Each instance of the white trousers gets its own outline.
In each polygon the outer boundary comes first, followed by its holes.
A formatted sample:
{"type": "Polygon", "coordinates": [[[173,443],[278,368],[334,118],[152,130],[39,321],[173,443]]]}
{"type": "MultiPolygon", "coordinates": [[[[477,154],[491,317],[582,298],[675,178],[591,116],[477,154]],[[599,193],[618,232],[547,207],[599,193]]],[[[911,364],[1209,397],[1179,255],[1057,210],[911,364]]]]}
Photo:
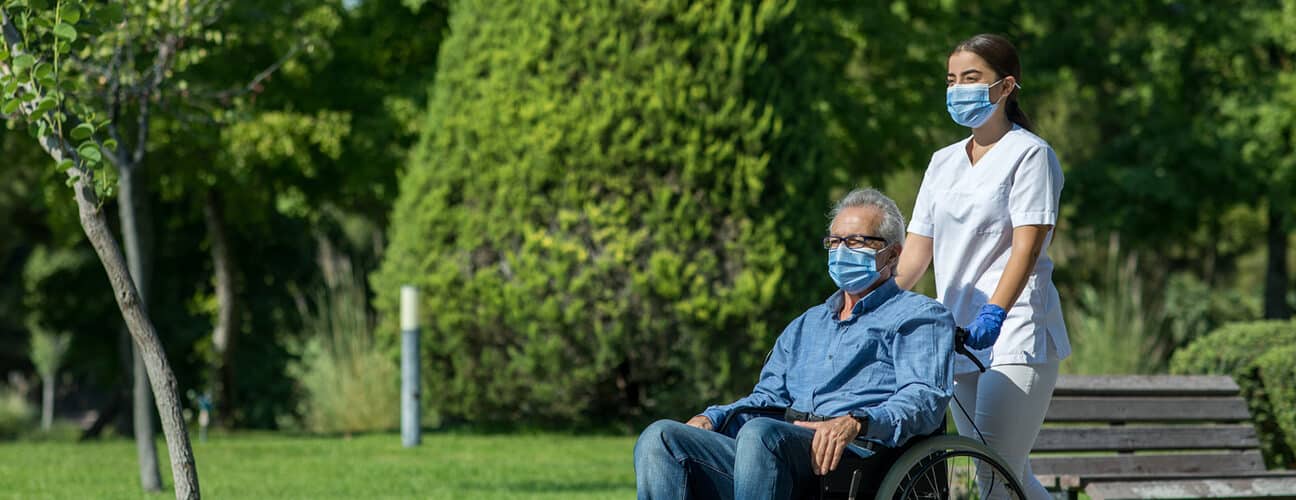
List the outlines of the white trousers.
{"type": "MultiPolygon", "coordinates": [[[[973,372],[955,376],[954,396],[972,418],[986,443],[1003,457],[1021,480],[1026,498],[1033,500],[1046,500],[1052,498],[1049,492],[1038,482],[1030,468],[1029,453],[1039,432],[1057,380],[1059,361],[1053,360],[1043,364],[1010,364],[990,367],[985,373],[973,372]]],[[[952,400],[950,405],[960,434],[975,440],[981,439],[957,404],[952,400]]],[[[991,470],[979,470],[978,476],[989,475],[991,470]]]]}

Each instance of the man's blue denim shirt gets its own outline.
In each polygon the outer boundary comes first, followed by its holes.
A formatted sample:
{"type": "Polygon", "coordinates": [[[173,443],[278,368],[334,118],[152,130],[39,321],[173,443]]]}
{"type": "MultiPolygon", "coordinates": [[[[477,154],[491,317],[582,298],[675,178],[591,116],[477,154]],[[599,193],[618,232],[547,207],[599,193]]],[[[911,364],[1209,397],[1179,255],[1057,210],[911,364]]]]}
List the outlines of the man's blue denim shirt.
{"type": "Polygon", "coordinates": [[[708,407],[703,413],[718,427],[732,408],[743,406],[781,406],[829,417],[851,414],[868,417],[869,425],[863,437],[889,447],[900,446],[912,437],[934,432],[942,422],[952,392],[954,320],[946,308],[931,298],[901,289],[890,279],[856,303],[847,320],[838,319],[844,298],[841,290],[797,318],[781,333],[752,393],[728,405],[708,407]]]}

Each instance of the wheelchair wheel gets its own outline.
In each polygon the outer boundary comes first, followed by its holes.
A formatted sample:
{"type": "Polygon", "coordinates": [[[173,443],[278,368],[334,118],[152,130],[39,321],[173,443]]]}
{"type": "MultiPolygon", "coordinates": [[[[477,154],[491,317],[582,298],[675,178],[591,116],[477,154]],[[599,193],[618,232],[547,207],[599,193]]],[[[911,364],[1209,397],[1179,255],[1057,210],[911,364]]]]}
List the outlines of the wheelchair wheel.
{"type": "Polygon", "coordinates": [[[944,499],[981,499],[996,498],[1019,499],[1025,498],[1020,482],[998,454],[982,443],[960,436],[940,436],[917,443],[899,458],[887,474],[879,488],[877,500],[944,499]]]}

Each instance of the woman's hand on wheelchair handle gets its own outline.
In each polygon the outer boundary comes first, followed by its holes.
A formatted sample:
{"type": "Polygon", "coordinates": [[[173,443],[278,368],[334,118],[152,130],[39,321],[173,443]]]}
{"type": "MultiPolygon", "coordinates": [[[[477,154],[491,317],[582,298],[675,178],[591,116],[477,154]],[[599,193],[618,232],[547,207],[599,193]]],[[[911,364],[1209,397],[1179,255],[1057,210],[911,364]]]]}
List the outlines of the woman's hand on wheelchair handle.
{"type": "Polygon", "coordinates": [[[965,343],[973,349],[984,349],[993,345],[998,337],[1007,313],[1005,309],[995,304],[987,304],[982,307],[974,321],[966,327],[969,333],[965,343]]]}
{"type": "Polygon", "coordinates": [[[812,464],[817,475],[824,475],[836,469],[847,445],[851,443],[858,435],[862,428],[860,423],[850,415],[845,415],[831,420],[819,422],[812,422],[796,421],[795,425],[814,430],[815,434],[812,441],[811,450],[812,464]]]}
{"type": "Polygon", "coordinates": [[[709,418],[703,415],[696,415],[686,422],[687,425],[710,431],[713,430],[713,424],[709,418]]]}

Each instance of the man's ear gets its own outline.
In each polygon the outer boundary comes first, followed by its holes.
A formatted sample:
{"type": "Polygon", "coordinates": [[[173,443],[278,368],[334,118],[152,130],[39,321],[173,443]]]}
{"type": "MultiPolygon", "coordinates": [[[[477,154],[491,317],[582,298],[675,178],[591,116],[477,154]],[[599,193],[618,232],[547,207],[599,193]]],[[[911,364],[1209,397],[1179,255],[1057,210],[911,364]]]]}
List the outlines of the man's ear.
{"type": "Polygon", "coordinates": [[[891,267],[898,263],[900,255],[903,249],[901,244],[898,243],[891,246],[884,250],[883,255],[884,261],[880,267],[891,267]]]}

